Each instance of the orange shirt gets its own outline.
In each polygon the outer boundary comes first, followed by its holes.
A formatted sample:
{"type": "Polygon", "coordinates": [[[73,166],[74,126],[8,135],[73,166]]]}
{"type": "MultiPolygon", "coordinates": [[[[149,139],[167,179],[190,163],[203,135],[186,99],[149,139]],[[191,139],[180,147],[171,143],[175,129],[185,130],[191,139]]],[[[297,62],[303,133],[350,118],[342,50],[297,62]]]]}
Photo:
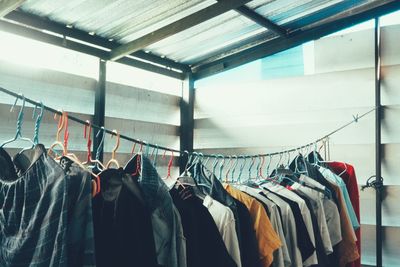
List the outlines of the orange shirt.
{"type": "Polygon", "coordinates": [[[259,249],[260,259],[261,263],[263,267],[268,267],[272,264],[273,260],[273,252],[277,249],[282,245],[278,235],[274,230],[266,212],[262,204],[260,203],[254,198],[233,187],[228,184],[224,184],[225,189],[230,195],[238,200],[244,204],[248,209],[250,213],[255,231],[259,249]]]}

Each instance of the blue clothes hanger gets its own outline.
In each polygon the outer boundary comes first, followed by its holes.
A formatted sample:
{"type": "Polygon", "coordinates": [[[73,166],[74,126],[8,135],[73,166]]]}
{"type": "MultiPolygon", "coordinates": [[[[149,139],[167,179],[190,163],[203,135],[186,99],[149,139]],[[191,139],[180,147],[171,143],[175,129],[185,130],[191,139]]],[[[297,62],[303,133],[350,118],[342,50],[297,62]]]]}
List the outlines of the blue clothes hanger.
{"type": "MultiPolygon", "coordinates": [[[[22,105],[19,112],[16,125],[16,133],[14,137],[14,138],[11,139],[4,142],[0,145],[1,148],[5,146],[6,145],[19,140],[22,140],[30,142],[33,145],[31,146],[35,146],[35,143],[29,138],[23,137],[22,135],[22,131],[21,131],[24,118],[25,98],[22,94],[22,105]]],[[[16,98],[16,99],[13,106],[11,107],[10,112],[12,112],[16,105],[19,98],[16,98]]]]}

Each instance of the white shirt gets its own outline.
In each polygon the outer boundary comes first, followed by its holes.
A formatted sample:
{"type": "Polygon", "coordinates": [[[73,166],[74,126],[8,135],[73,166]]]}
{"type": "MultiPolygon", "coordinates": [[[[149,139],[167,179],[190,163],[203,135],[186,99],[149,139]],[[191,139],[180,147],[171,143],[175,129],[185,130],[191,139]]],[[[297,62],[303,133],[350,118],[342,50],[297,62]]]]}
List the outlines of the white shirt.
{"type": "Polygon", "coordinates": [[[235,226],[235,220],[233,212],[230,209],[219,202],[213,199],[208,195],[204,199],[203,204],[208,210],[212,217],[220,233],[228,252],[237,265],[238,267],[242,267],[241,262],[239,244],[238,238],[235,226]]]}

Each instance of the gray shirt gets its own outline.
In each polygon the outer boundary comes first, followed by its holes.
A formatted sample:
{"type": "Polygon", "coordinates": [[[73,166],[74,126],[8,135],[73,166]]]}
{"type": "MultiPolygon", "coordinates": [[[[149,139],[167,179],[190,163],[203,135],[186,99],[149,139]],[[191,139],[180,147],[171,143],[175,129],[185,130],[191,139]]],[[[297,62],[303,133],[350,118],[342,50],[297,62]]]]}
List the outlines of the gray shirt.
{"type": "MultiPolygon", "coordinates": [[[[331,200],[325,197],[322,199],[328,230],[332,246],[337,245],[342,239],[340,216],[338,209],[335,203],[331,200]]],[[[305,183],[306,185],[324,190],[325,190],[325,186],[322,185],[316,181],[309,177],[302,175],[299,180],[305,183]]]]}
{"type": "Polygon", "coordinates": [[[267,206],[269,211],[271,224],[274,229],[278,234],[280,238],[282,245],[280,248],[274,251],[274,259],[272,265],[274,267],[280,267],[291,266],[291,260],[285,238],[283,230],[282,223],[279,213],[277,205],[269,199],[258,193],[261,192],[261,189],[255,189],[247,186],[241,185],[243,186],[237,186],[237,188],[250,195],[267,206]]]}

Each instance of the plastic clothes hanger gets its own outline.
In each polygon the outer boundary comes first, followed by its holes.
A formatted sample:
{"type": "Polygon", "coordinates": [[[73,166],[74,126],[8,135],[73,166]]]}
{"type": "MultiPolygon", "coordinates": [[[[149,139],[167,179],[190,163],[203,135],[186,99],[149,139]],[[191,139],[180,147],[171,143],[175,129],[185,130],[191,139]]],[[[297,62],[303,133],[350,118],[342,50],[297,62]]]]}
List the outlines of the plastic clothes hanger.
{"type": "Polygon", "coordinates": [[[112,130],[113,134],[111,134],[111,139],[115,134],[116,138],[116,143],[112,151],[111,158],[107,163],[105,166],[108,170],[113,163],[117,168],[117,169],[120,168],[119,162],[116,159],[116,151],[118,150],[120,143],[120,135],[117,130],[112,130]]]}
{"type": "Polygon", "coordinates": [[[102,136],[98,147],[96,152],[95,159],[95,168],[96,168],[100,171],[105,169],[105,166],[101,163],[100,159],[100,155],[104,144],[105,134],[105,128],[102,126],[96,135],[96,138],[99,138],[101,132],[102,134],[102,136]]]}
{"type": "MultiPolygon", "coordinates": [[[[57,155],[54,148],[58,146],[59,147],[60,147],[62,151],[62,155],[64,155],[66,154],[66,150],[64,145],[61,141],[60,138],[60,134],[64,127],[64,120],[65,120],[64,116],[64,112],[63,112],[59,119],[57,131],[56,136],[56,141],[49,147],[48,151],[48,155],[52,155],[51,154],[53,151],[54,155],[57,155]]],[[[54,117],[55,119],[57,116],[57,112],[54,117]]],[[[55,158],[61,158],[56,156],[55,158]]]]}
{"type": "Polygon", "coordinates": [[[155,148],[153,150],[151,154],[151,157],[155,157],[153,158],[153,162],[152,162],[154,167],[158,166],[157,165],[157,161],[158,149],[158,144],[155,144],[155,148]]]}
{"type": "Polygon", "coordinates": [[[193,191],[196,196],[201,199],[204,200],[204,199],[206,195],[202,192],[199,189],[196,182],[193,177],[192,177],[188,171],[189,163],[191,162],[192,156],[186,149],[183,154],[187,154],[188,159],[185,166],[184,173],[176,179],[175,188],[179,188],[181,185],[183,189],[186,189],[188,185],[193,191]]]}
{"type": "Polygon", "coordinates": [[[220,154],[221,155],[218,155],[221,159],[219,170],[219,179],[222,180],[223,176],[222,178],[223,174],[222,176],[224,165],[225,167],[224,163],[225,165],[225,160],[224,156],[220,154]]]}
{"type": "Polygon", "coordinates": [[[232,167],[231,178],[230,182],[231,181],[232,183],[234,180],[234,176],[236,169],[237,166],[239,162],[239,159],[237,155],[233,155],[233,157],[235,160],[232,167]]]}
{"type": "Polygon", "coordinates": [[[232,156],[229,156],[229,160],[227,165],[228,167],[226,174],[225,172],[225,177],[224,182],[227,183],[229,179],[228,178],[230,172],[232,167],[232,156]]]}
{"type": "MultiPolygon", "coordinates": [[[[19,140],[27,141],[27,142],[31,143],[32,146],[35,146],[35,143],[29,138],[23,137],[21,131],[24,118],[25,98],[22,94],[22,105],[19,112],[17,120],[16,129],[16,133],[14,137],[14,138],[11,139],[4,142],[0,145],[1,148],[8,144],[12,143],[19,140]]],[[[16,98],[16,99],[13,106],[11,107],[10,112],[12,112],[16,105],[19,98],[16,98]]]]}
{"type": "Polygon", "coordinates": [[[66,112],[64,112],[64,145],[65,153],[62,155],[64,156],[75,162],[77,164],[82,168],[84,168],[86,167],[82,165],[82,163],[77,156],[73,153],[69,153],[68,150],[69,133],[68,126],[68,113],[66,112]]]}
{"type": "Polygon", "coordinates": [[[39,131],[41,123],[43,116],[44,110],[44,106],[42,102],[40,102],[40,111],[36,119],[35,118],[36,111],[37,107],[37,105],[35,105],[32,116],[32,119],[35,119],[34,137],[33,138],[33,144],[29,147],[24,148],[13,158],[15,158],[22,154],[26,151],[33,149],[34,149],[35,146],[39,144],[39,131]]]}
{"type": "MultiPolygon", "coordinates": [[[[171,175],[171,168],[173,164],[174,154],[173,150],[172,152],[171,150],[171,155],[169,161],[168,160],[167,171],[167,176],[164,178],[162,179],[166,180],[170,178],[172,178],[171,175]]],[[[165,159],[165,154],[166,150],[164,153],[164,157],[165,159]]]]}
{"type": "Polygon", "coordinates": [[[241,156],[240,156],[243,160],[243,161],[239,169],[239,173],[238,178],[235,182],[239,184],[241,183],[241,177],[245,166],[247,161],[247,158],[243,155],[241,156]]]}
{"type": "MultiPolygon", "coordinates": [[[[91,169],[95,168],[96,166],[99,171],[100,171],[106,168],[105,167],[98,159],[93,160],[92,158],[92,154],[91,150],[92,140],[91,136],[92,132],[92,126],[90,122],[90,121],[87,120],[84,129],[84,138],[87,139],[87,158],[85,162],[82,162],[82,165],[87,166],[91,169]]],[[[99,150],[101,145],[102,145],[102,142],[100,142],[98,150],[99,150]]],[[[99,136],[100,132],[100,130],[98,133],[99,136]]],[[[104,127],[101,129],[104,130],[104,127]]],[[[104,141],[104,139],[101,140],[104,141]]],[[[96,155],[97,157],[97,152],[96,155]]]]}

